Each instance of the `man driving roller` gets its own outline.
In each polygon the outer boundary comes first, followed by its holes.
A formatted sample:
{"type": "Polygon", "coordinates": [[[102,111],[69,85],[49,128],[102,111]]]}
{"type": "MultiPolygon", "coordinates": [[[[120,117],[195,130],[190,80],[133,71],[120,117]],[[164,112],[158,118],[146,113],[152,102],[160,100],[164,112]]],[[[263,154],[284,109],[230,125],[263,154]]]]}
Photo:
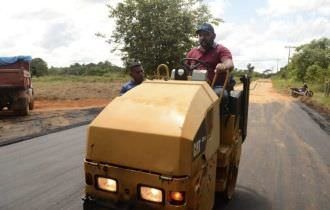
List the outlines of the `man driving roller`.
{"type": "MultiPolygon", "coordinates": [[[[200,25],[196,31],[200,45],[194,48],[189,51],[186,57],[191,58],[197,59],[206,62],[207,66],[200,65],[197,69],[207,69],[208,73],[208,79],[211,84],[216,73],[218,76],[214,86],[216,92],[219,93],[219,88],[223,86],[227,70],[232,71],[233,67],[234,67],[232,59],[232,54],[227,48],[220,44],[214,42],[216,35],[214,29],[212,25],[208,23],[204,23],[200,25]]],[[[188,61],[187,64],[189,65],[193,65],[196,63],[193,61],[188,61]]]]}

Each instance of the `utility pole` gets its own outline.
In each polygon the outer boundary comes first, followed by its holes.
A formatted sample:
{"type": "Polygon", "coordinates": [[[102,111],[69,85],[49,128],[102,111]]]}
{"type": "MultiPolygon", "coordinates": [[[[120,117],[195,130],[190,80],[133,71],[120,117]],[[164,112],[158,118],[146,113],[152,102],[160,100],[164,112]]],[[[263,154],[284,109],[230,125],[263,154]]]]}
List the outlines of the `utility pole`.
{"type": "Polygon", "coordinates": [[[276,59],[277,65],[277,69],[276,74],[279,70],[278,69],[279,63],[279,59],[278,58],[276,59]]]}
{"type": "Polygon", "coordinates": [[[295,49],[297,47],[295,46],[286,46],[284,47],[289,49],[288,58],[288,64],[289,66],[290,55],[291,49],[295,49]]]}

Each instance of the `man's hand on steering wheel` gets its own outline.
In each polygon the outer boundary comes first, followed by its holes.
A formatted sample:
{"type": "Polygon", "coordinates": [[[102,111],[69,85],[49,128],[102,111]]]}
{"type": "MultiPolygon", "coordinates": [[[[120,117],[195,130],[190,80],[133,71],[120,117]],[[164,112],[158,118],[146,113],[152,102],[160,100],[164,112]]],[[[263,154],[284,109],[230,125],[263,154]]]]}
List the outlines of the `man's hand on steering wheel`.
{"type": "Polygon", "coordinates": [[[207,69],[209,65],[205,62],[204,61],[193,58],[185,58],[181,60],[181,64],[186,71],[188,71],[188,74],[191,74],[192,71],[201,65],[205,66],[207,69]],[[188,65],[187,62],[188,61],[192,61],[196,62],[196,63],[192,65],[188,65]]]}

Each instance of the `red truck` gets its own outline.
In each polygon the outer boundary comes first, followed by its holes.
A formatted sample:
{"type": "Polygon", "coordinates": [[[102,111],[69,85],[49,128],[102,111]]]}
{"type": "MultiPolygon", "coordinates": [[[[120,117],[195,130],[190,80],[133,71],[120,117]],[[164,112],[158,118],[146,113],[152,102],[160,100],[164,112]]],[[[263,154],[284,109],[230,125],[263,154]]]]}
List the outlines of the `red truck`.
{"type": "Polygon", "coordinates": [[[32,58],[29,56],[16,56],[14,57],[0,57],[0,111],[7,110],[13,111],[17,114],[22,115],[28,115],[30,110],[34,109],[33,91],[31,78],[30,65],[32,58]]]}

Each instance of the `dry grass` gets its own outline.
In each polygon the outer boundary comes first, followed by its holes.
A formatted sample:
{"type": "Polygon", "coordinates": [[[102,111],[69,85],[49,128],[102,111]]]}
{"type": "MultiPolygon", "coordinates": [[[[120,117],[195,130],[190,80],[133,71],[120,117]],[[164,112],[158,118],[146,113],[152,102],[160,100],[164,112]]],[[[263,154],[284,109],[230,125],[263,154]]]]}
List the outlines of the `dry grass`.
{"type": "Polygon", "coordinates": [[[112,99],[117,96],[120,90],[121,86],[124,82],[124,80],[116,80],[93,77],[86,77],[82,78],[74,77],[55,77],[57,78],[50,77],[42,78],[34,79],[33,82],[34,91],[36,100],[70,100],[93,99],[112,99]]]}

